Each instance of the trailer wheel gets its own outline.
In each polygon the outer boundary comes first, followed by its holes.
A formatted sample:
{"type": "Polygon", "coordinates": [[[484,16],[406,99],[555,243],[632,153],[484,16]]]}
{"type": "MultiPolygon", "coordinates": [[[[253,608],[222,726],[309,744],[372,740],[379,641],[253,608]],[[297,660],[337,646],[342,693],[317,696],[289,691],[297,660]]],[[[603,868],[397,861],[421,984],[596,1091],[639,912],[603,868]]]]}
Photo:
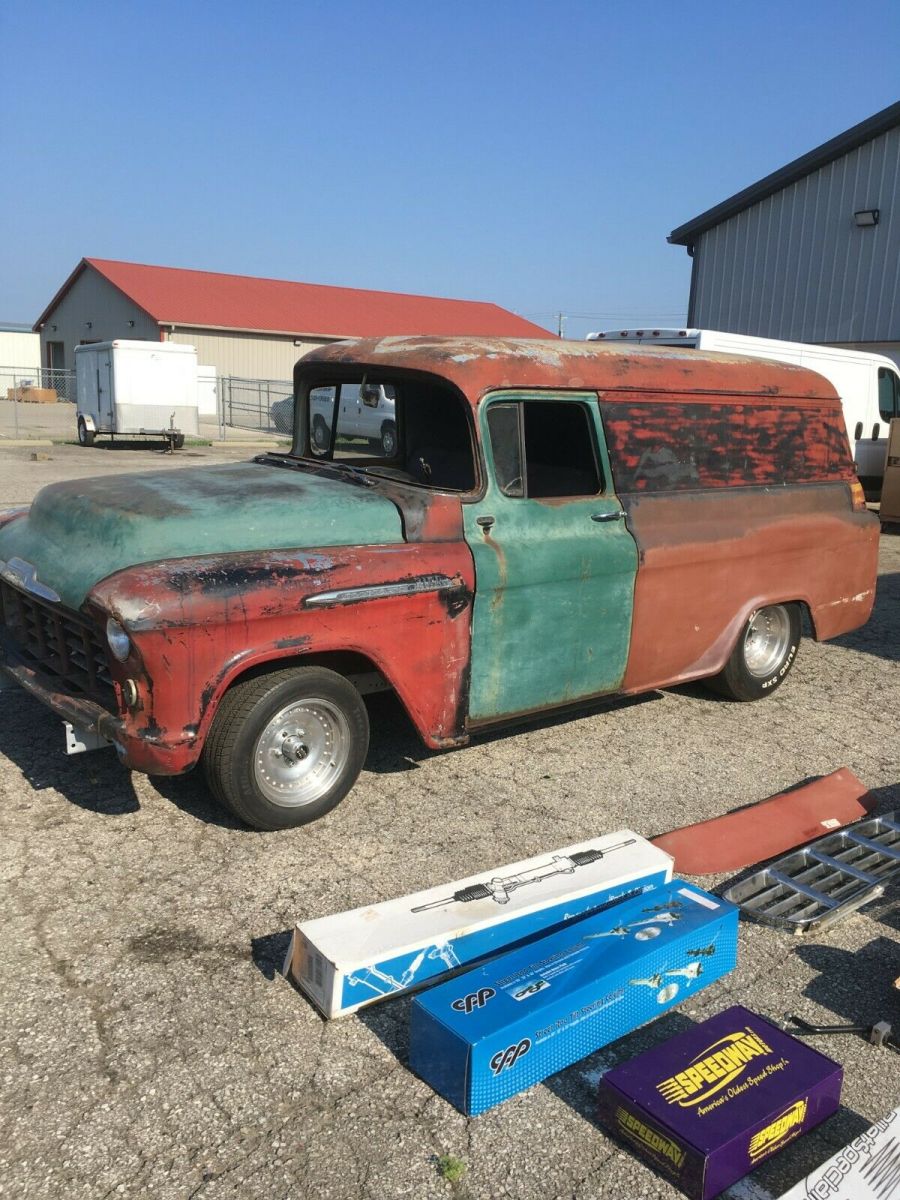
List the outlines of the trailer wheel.
{"type": "Polygon", "coordinates": [[[79,445],[86,447],[91,447],[94,443],[95,433],[87,427],[86,423],[83,417],[78,417],[77,424],[77,434],[79,445]]]}
{"type": "Polygon", "coordinates": [[[770,694],[779,688],[794,664],[800,642],[800,614],[797,604],[765,606],[752,614],[743,629],[729,659],[721,673],[707,681],[713,689],[737,701],[754,701],[770,694]]]}
{"type": "Polygon", "coordinates": [[[185,439],[184,433],[177,433],[172,441],[173,449],[178,451],[184,447],[185,439]]]}
{"type": "Polygon", "coordinates": [[[342,800],[358,778],[369,745],[368,713],[357,689],[339,673],[320,667],[292,667],[239,682],[225,694],[215,717],[201,757],[207,781],[215,797],[249,826],[262,830],[284,829],[307,824],[328,812],[342,800]]]}

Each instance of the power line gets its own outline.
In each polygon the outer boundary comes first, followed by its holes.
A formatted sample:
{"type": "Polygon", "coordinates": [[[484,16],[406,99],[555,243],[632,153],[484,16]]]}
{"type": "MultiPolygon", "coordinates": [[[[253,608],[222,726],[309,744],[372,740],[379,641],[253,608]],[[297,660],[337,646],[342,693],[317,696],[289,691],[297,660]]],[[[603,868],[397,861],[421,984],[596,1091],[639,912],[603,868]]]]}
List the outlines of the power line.
{"type": "MultiPolygon", "coordinates": [[[[565,310],[554,310],[552,311],[519,313],[519,315],[530,318],[545,318],[556,319],[561,315],[567,319],[646,321],[647,317],[647,310],[641,313],[597,313],[577,312],[565,310]]],[[[656,320],[670,320],[675,321],[682,320],[685,316],[684,311],[676,313],[651,313],[656,320]]]]}

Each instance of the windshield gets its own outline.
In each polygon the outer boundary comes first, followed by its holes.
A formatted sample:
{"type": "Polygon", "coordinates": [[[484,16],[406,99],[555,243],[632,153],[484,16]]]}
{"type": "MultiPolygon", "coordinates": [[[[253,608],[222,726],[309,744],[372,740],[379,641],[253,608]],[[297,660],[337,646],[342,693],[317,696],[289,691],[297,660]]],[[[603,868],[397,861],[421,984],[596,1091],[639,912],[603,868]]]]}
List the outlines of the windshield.
{"type": "Polygon", "coordinates": [[[340,462],[441,490],[466,491],[475,487],[474,456],[468,409],[462,397],[451,388],[430,381],[373,379],[363,376],[333,382],[317,379],[299,387],[301,411],[306,416],[305,431],[298,429],[294,453],[319,461],[340,462]]]}

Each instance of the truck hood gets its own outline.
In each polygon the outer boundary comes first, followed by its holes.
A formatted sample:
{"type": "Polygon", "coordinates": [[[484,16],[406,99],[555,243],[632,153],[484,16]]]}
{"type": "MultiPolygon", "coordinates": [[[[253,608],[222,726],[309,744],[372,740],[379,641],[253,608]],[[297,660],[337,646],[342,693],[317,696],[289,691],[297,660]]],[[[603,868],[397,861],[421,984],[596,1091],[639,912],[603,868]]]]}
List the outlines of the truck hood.
{"type": "Polygon", "coordinates": [[[247,551],[399,543],[404,540],[400,514],[394,503],[351,478],[331,477],[313,469],[290,469],[254,462],[111,476],[49,485],[39,493],[27,516],[17,518],[0,530],[0,561],[17,557],[34,566],[40,583],[53,589],[67,607],[78,609],[93,586],[108,575],[135,564],[200,555],[247,551]]]}

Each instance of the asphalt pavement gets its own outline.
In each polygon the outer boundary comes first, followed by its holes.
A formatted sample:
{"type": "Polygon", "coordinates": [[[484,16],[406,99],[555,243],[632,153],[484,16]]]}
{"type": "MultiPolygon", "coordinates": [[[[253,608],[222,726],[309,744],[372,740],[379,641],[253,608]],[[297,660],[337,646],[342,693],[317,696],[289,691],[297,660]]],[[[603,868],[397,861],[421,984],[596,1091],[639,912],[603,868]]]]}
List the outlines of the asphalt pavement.
{"type": "MultiPolygon", "coordinates": [[[[467,1120],[407,1069],[409,1000],[399,999],[328,1024],[278,973],[293,922],[383,900],[629,826],[645,836],[720,814],[846,764],[872,788],[881,813],[900,808],[900,532],[883,536],[876,614],[865,628],[828,644],[805,641],[785,687],[756,705],[732,704],[694,685],[478,739],[466,750],[427,752],[389,696],[372,699],[372,746],[361,779],[348,798],[327,818],[305,829],[268,835],[246,831],[211,801],[199,776],[153,781],[122,769],[111,750],[66,758],[60,721],[15,689],[0,696],[0,1197],[192,1197],[489,1200],[669,1199],[680,1194],[603,1134],[594,1117],[596,1083],[606,1068],[735,1002],[778,1020],[790,1010],[824,1023],[900,1021],[899,887],[825,934],[802,938],[743,922],[737,970],[667,1016],[477,1118],[467,1120]],[[436,1159],[444,1154],[461,1159],[465,1174],[454,1184],[441,1177],[436,1159]]],[[[731,1200],[771,1200],[900,1102],[900,1057],[853,1034],[817,1043],[846,1067],[841,1111],[730,1190],[731,1200]]],[[[28,502],[45,483],[117,470],[149,470],[250,457],[252,449],[213,447],[180,452],[0,446],[0,507],[28,502]]],[[[704,876],[700,884],[714,889],[726,881],[704,876]]]]}

